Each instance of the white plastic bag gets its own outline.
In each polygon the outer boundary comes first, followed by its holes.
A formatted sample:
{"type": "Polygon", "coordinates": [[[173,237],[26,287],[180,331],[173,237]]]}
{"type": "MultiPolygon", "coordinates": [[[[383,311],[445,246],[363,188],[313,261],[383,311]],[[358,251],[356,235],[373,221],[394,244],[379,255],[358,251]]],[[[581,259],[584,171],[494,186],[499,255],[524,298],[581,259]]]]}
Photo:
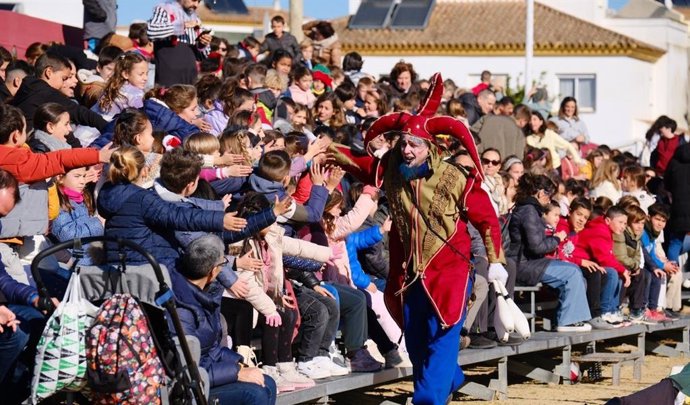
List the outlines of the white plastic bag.
{"type": "Polygon", "coordinates": [[[62,390],[79,391],[86,385],[86,349],[85,340],[86,334],[97,312],[98,308],[83,297],[80,280],[78,273],[73,273],[68,284],[65,296],[47,322],[37,347],[36,363],[32,385],[32,403],[36,403],[62,390]]]}

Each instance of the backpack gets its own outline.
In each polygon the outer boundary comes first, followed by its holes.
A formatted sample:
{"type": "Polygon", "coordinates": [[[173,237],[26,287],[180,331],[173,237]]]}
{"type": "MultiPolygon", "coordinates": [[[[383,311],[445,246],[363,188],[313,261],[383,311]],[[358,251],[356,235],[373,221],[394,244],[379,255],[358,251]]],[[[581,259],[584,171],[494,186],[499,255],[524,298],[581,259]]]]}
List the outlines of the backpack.
{"type": "Polygon", "coordinates": [[[86,338],[87,374],[89,385],[89,398],[93,404],[161,404],[161,389],[166,377],[165,371],[152,338],[147,319],[140,305],[130,294],[115,294],[102,304],[86,338]]]}

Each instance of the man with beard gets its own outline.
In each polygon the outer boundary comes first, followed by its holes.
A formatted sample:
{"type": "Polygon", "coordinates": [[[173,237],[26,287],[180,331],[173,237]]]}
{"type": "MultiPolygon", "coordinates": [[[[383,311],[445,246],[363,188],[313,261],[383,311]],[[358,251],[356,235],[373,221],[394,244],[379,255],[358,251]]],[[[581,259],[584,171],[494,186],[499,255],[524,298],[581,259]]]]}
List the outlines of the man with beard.
{"type": "Polygon", "coordinates": [[[505,283],[508,276],[502,264],[500,227],[488,196],[481,188],[482,176],[480,161],[472,136],[462,122],[449,117],[433,117],[439,105],[443,88],[441,76],[437,73],[431,79],[431,85],[416,116],[402,112],[385,115],[375,122],[366,134],[365,145],[371,157],[355,157],[343,149],[353,173],[378,185],[382,183],[387,195],[394,224],[390,237],[390,271],[385,293],[386,303],[391,314],[404,330],[407,347],[413,366],[414,392],[412,402],[416,405],[444,405],[450,394],[462,385],[465,376],[457,363],[460,334],[466,312],[466,303],[472,291],[473,268],[470,259],[470,237],[467,230],[468,221],[478,229],[485,244],[489,263],[489,281],[500,280],[505,283]],[[452,135],[468,150],[476,168],[468,172],[445,161],[440,153],[435,135],[452,135]],[[391,130],[402,132],[399,142],[383,155],[379,162],[372,157],[381,155],[382,137],[391,130]]]}

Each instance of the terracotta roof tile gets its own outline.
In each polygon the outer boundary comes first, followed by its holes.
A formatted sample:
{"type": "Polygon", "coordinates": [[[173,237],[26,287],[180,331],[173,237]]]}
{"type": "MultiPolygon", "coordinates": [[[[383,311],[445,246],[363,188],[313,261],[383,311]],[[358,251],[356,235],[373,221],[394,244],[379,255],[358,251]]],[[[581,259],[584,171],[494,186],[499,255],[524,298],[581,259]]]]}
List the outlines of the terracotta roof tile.
{"type": "MultiPolygon", "coordinates": [[[[432,12],[428,26],[423,30],[363,29],[347,29],[348,18],[337,19],[334,23],[344,51],[356,50],[365,55],[519,55],[524,54],[525,20],[526,11],[525,2],[520,0],[491,0],[478,2],[470,0],[456,0],[452,2],[438,2],[432,12]]],[[[655,61],[664,54],[663,50],[556,10],[539,3],[535,3],[535,21],[534,34],[536,55],[625,55],[648,61],[655,61]]]]}

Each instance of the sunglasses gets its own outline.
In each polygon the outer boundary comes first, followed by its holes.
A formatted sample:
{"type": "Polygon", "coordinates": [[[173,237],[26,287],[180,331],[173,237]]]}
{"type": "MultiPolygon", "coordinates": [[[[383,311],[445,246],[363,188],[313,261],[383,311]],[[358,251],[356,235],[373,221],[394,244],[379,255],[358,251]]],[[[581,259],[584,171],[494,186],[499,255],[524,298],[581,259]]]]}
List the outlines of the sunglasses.
{"type": "Polygon", "coordinates": [[[487,165],[500,166],[501,162],[500,160],[492,160],[484,158],[481,158],[481,162],[483,165],[487,165]]]}

